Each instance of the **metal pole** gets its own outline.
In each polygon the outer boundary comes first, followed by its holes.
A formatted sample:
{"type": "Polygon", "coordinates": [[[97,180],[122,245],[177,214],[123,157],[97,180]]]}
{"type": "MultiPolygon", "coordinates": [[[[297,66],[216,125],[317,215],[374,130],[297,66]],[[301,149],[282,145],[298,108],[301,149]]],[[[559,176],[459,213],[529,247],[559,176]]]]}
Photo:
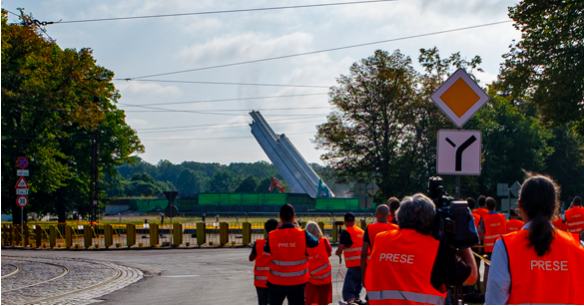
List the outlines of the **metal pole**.
{"type": "Polygon", "coordinates": [[[456,199],[460,199],[461,198],[460,191],[460,179],[461,179],[460,175],[456,175],[456,187],[455,191],[456,195],[455,194],[456,199]]]}
{"type": "Polygon", "coordinates": [[[23,229],[24,225],[23,220],[23,207],[21,207],[21,234],[22,244],[24,247],[24,242],[23,229]]]}

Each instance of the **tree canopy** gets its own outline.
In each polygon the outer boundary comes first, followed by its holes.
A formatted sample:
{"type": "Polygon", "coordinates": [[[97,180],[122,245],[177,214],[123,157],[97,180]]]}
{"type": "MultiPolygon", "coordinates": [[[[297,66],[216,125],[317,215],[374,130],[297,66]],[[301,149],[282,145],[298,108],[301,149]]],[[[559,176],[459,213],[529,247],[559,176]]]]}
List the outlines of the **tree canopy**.
{"type": "MultiPolygon", "coordinates": [[[[16,180],[16,159],[20,156],[27,156],[30,160],[30,204],[28,209],[39,212],[58,213],[62,221],[65,212],[75,209],[86,212],[90,209],[89,196],[89,186],[91,147],[91,133],[96,130],[99,143],[97,165],[102,178],[105,173],[114,175],[118,166],[133,159],[129,155],[145,150],[135,132],[125,122],[125,114],[115,106],[120,95],[111,82],[115,73],[95,64],[91,49],[62,49],[54,42],[45,39],[38,25],[23,25],[33,19],[32,15],[22,14],[21,19],[24,23],[8,24],[6,13],[2,10],[2,89],[2,198],[15,199],[14,184],[16,180]]],[[[101,180],[99,200],[102,204],[107,196],[103,190],[107,183],[101,180]]],[[[20,215],[14,206],[2,205],[3,212],[11,211],[20,215]]]]}

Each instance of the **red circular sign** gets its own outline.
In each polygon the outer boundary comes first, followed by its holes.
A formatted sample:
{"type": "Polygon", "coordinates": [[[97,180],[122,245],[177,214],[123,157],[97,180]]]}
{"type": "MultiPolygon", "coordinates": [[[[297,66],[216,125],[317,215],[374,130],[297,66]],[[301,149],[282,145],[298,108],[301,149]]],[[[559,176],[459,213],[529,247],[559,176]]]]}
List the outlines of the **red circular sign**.
{"type": "Polygon", "coordinates": [[[16,202],[19,207],[23,208],[27,206],[28,204],[28,199],[25,195],[21,195],[17,197],[16,202]]]}
{"type": "Polygon", "coordinates": [[[29,163],[28,159],[25,157],[19,157],[17,160],[17,164],[20,169],[26,169],[28,167],[29,163]]]}

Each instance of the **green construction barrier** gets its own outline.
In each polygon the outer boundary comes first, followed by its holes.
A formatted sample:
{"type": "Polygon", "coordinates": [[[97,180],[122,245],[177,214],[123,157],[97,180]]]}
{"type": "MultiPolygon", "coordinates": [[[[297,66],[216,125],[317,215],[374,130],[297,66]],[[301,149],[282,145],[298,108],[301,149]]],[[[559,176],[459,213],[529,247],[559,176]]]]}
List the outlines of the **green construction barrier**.
{"type": "Polygon", "coordinates": [[[359,205],[358,199],[354,198],[316,198],[315,208],[316,210],[325,211],[356,211],[360,210],[359,205]]]}
{"type": "Polygon", "coordinates": [[[282,205],[287,203],[287,194],[268,194],[270,193],[263,194],[261,193],[257,194],[253,193],[247,194],[213,194],[210,193],[206,194],[199,194],[199,205],[282,205]]]}
{"type": "Polygon", "coordinates": [[[180,211],[193,211],[196,205],[198,205],[198,203],[197,199],[179,199],[175,201],[175,203],[180,211]]]}

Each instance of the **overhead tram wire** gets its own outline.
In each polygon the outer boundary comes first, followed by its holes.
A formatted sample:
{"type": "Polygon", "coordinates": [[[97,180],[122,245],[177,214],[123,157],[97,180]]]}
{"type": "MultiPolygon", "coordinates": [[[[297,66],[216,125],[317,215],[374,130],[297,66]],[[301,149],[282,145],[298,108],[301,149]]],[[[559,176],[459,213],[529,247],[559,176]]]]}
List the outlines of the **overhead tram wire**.
{"type": "Polygon", "coordinates": [[[132,81],[149,82],[172,83],[198,84],[217,85],[230,85],[243,86],[276,87],[288,87],[311,88],[329,88],[332,86],[303,85],[296,85],[292,84],[288,85],[284,84],[272,84],[250,83],[241,83],[219,82],[195,81],[168,80],[155,80],[149,79],[151,80],[135,79],[123,79],[117,78],[113,80],[126,81],[132,81]]]}
{"type": "MultiPolygon", "coordinates": [[[[309,110],[324,109],[331,110],[331,107],[298,107],[294,108],[259,108],[254,110],[258,111],[262,111],[260,112],[269,111],[292,110],[309,110]]],[[[249,112],[253,110],[254,109],[217,109],[211,110],[209,111],[220,112],[249,112]]],[[[149,111],[138,111],[126,110],[124,111],[137,112],[151,112],[149,111]]],[[[134,107],[139,107],[137,106],[131,106],[134,107]]],[[[152,111],[155,112],[157,111],[152,111]]]]}
{"type": "Polygon", "coordinates": [[[111,21],[154,18],[177,17],[183,16],[204,15],[249,12],[259,11],[280,10],[288,9],[311,8],[317,7],[338,6],[344,5],[365,4],[373,3],[394,2],[401,0],[368,0],[366,1],[338,2],[334,3],[313,4],[307,5],[288,6],[276,7],[259,8],[245,9],[231,10],[215,11],[199,12],[185,13],[167,14],[153,15],[139,16],[119,17],[107,18],[91,19],[81,20],[61,21],[54,24],[64,24],[77,23],[94,22],[111,21]]]}
{"type": "Polygon", "coordinates": [[[137,105],[133,104],[129,104],[117,103],[122,105],[138,107],[143,106],[147,106],[170,105],[187,104],[208,103],[225,102],[238,101],[255,100],[268,99],[285,98],[294,97],[298,97],[317,96],[328,95],[328,93],[315,93],[311,94],[304,94],[290,95],[268,96],[259,97],[243,98],[227,99],[205,100],[190,101],[180,102],[156,103],[144,104],[137,105]]]}
{"type": "Polygon", "coordinates": [[[169,72],[128,78],[123,79],[125,80],[134,80],[169,75],[200,71],[221,68],[229,67],[262,62],[297,57],[341,50],[361,47],[385,43],[411,39],[447,33],[472,29],[496,25],[514,22],[511,19],[506,21],[503,21],[466,27],[440,31],[403,37],[373,42],[340,47],[308,52],[280,56],[262,59],[240,62],[219,65],[169,72]]]}
{"type": "MultiPolygon", "coordinates": [[[[251,136],[236,136],[232,137],[225,137],[203,138],[176,138],[174,139],[170,138],[148,139],[140,139],[143,141],[178,141],[199,140],[215,140],[236,139],[243,139],[254,138],[251,136]]],[[[309,134],[313,134],[316,132],[300,132],[298,133],[285,133],[286,136],[303,135],[309,134]]]]}
{"type": "MultiPolygon", "coordinates": [[[[232,116],[230,117],[237,116],[246,116],[248,111],[246,110],[244,114],[233,114],[219,113],[215,113],[216,110],[209,111],[189,110],[180,110],[160,108],[156,107],[142,106],[133,106],[136,107],[148,109],[155,110],[166,112],[190,113],[205,115],[232,116]]],[[[285,116],[307,116],[316,115],[314,114],[272,114],[272,116],[278,116],[276,115],[285,116]]],[[[123,103],[117,103],[120,105],[124,105],[129,106],[131,105],[121,104],[123,103]]],[[[323,114],[321,115],[325,115],[327,114],[323,114]]]]}

